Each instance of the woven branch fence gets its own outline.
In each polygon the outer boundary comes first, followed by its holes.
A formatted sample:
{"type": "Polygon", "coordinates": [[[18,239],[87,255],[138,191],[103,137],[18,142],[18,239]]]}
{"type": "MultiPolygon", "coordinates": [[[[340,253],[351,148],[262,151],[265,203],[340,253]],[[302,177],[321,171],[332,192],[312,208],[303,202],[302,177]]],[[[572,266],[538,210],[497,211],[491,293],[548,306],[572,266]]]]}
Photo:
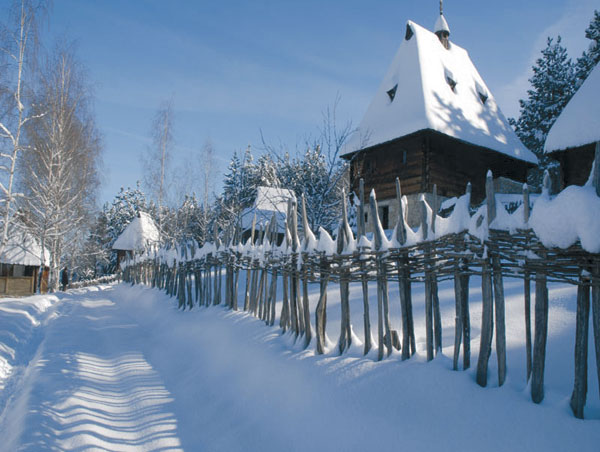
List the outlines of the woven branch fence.
{"type": "MultiPolygon", "coordinates": [[[[528,225],[530,206],[528,189],[524,186],[522,207],[514,215],[520,215],[523,228],[508,230],[494,228],[496,216],[507,213],[496,206],[492,177],[489,172],[486,185],[487,203],[473,216],[469,215],[470,188],[457,202],[453,213],[476,225],[483,234],[474,235],[466,227],[442,232],[443,219],[435,213],[439,210],[435,187],[432,205],[421,199],[422,219],[418,236],[406,226],[406,203],[402,200],[400,182],[396,181],[399,217],[391,240],[386,236],[381,226],[375,193],[370,196],[370,215],[374,223],[372,241],[367,240],[364,219],[364,188],[361,180],[357,239],[350,228],[345,207],[335,241],[321,228],[318,242],[309,227],[303,198],[301,202],[302,238],[298,231],[296,201],[289,201],[285,242],[277,247],[277,223],[275,218],[261,232],[254,229],[246,245],[239,243],[239,229],[225,236],[225,245],[216,237],[197,257],[192,246],[179,251],[186,256],[177,261],[156,257],[139,258],[125,266],[122,277],[125,281],[157,287],[176,297],[181,308],[224,304],[233,310],[243,309],[273,326],[278,319],[282,332],[290,331],[307,347],[314,346],[318,355],[326,351],[326,310],[328,285],[337,284],[340,291],[341,325],[337,348],[342,355],[353,343],[350,319],[349,285],[354,282],[362,284],[365,355],[376,346],[379,360],[391,354],[393,349],[401,350],[402,360],[409,359],[416,351],[411,284],[425,284],[425,324],[427,361],[442,351],[442,332],[438,285],[442,280],[454,281],[455,310],[453,368],[469,369],[471,362],[470,342],[469,281],[474,274],[482,278],[482,320],[476,382],[485,387],[488,381],[488,363],[494,345],[498,362],[498,383],[502,386],[506,377],[506,343],[504,277],[523,279],[523,291],[527,379],[531,382],[531,399],[538,404],[544,399],[544,373],[548,324],[548,282],[561,282],[577,285],[576,337],[574,351],[574,384],[570,405],[576,417],[583,418],[587,389],[587,363],[590,308],[591,303],[598,378],[600,386],[600,254],[585,251],[579,242],[565,249],[545,247],[528,225]],[[401,312],[401,334],[391,328],[389,286],[398,283],[401,312]],[[376,343],[372,340],[370,312],[369,282],[375,282],[377,295],[376,343]],[[319,283],[319,300],[313,312],[309,309],[308,283],[319,283]],[[282,299],[277,300],[277,287],[281,279],[282,299]],[[240,275],[246,273],[246,284],[241,288],[240,275]],[[277,317],[276,305],[279,300],[282,307],[277,317]]],[[[550,188],[547,176],[544,182],[545,193],[550,188]]]]}

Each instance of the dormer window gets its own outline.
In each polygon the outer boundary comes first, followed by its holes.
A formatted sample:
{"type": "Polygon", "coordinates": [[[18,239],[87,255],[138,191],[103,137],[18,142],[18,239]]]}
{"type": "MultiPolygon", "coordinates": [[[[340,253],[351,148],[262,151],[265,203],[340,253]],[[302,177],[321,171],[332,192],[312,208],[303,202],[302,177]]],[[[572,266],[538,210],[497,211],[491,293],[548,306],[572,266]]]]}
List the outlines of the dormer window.
{"type": "Polygon", "coordinates": [[[398,86],[396,83],[393,88],[387,91],[387,95],[389,96],[391,102],[394,100],[396,92],[398,86]]]}
{"type": "Polygon", "coordinates": [[[456,88],[457,82],[451,71],[446,68],[445,69],[445,77],[446,81],[450,87],[453,92],[456,93],[456,88]]]}
{"type": "Polygon", "coordinates": [[[407,41],[411,39],[414,34],[414,32],[411,26],[407,24],[406,29],[405,40],[407,41]]]}
{"type": "Polygon", "coordinates": [[[485,105],[489,97],[489,95],[486,89],[482,87],[479,83],[476,82],[476,90],[479,98],[481,102],[485,105]]]}

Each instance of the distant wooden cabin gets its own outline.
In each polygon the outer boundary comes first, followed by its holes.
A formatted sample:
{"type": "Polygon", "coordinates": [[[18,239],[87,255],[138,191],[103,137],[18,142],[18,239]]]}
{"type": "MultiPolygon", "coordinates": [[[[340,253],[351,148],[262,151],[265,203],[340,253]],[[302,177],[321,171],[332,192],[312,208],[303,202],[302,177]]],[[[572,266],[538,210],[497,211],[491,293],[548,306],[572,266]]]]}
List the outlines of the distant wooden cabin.
{"type": "Polygon", "coordinates": [[[350,161],[350,181],[352,191],[357,193],[360,178],[364,179],[367,198],[370,190],[375,188],[384,228],[393,228],[397,217],[395,179],[400,178],[403,194],[409,196],[409,225],[416,226],[419,220],[418,209],[412,209],[421,193],[430,194],[436,183],[439,196],[448,198],[464,194],[468,181],[472,183],[472,202],[483,201],[486,174],[490,168],[499,186],[520,188],[527,179],[528,170],[537,164],[537,159],[520,141],[501,112],[493,96],[471,61],[467,51],[450,41],[450,31],[444,16],[440,15],[433,33],[411,21],[407,22],[404,38],[378,90],[356,132],[345,147],[342,157],[350,161]]]}
{"type": "Polygon", "coordinates": [[[597,65],[568,103],[549,131],[545,144],[545,152],[553,159],[558,161],[561,167],[560,178],[561,188],[571,185],[583,185],[588,181],[594,159],[596,147],[600,146],[600,65],[597,65]]]}
{"type": "MultiPolygon", "coordinates": [[[[0,255],[0,296],[24,296],[31,295],[37,292],[41,258],[41,247],[31,235],[25,232],[19,231],[13,231],[9,236],[7,244],[0,255]]],[[[46,252],[41,283],[41,293],[47,292],[48,284],[48,252],[46,252]]]]}
{"type": "Polygon", "coordinates": [[[117,268],[124,260],[133,258],[136,254],[140,254],[159,244],[160,236],[158,229],[151,216],[144,212],[140,212],[127,226],[115,242],[112,248],[117,254],[117,268]]]}
{"type": "Polygon", "coordinates": [[[259,231],[264,231],[267,226],[272,220],[274,215],[277,222],[276,232],[277,236],[276,244],[281,244],[285,237],[285,227],[287,215],[288,201],[296,199],[294,192],[288,189],[262,186],[257,188],[257,194],[253,206],[244,210],[241,216],[242,240],[245,243],[251,235],[253,222],[255,222],[255,237],[258,237],[259,231]]]}

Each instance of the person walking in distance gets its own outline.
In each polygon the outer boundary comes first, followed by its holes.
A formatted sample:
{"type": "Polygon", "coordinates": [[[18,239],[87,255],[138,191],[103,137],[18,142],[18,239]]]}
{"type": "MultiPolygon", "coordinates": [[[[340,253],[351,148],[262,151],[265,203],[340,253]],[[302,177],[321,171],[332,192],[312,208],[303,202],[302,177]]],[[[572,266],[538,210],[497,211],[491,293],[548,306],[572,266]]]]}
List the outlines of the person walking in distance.
{"type": "Polygon", "coordinates": [[[68,270],[66,266],[65,266],[62,271],[61,278],[62,287],[62,291],[66,291],[69,281],[68,276],[68,270]]]}

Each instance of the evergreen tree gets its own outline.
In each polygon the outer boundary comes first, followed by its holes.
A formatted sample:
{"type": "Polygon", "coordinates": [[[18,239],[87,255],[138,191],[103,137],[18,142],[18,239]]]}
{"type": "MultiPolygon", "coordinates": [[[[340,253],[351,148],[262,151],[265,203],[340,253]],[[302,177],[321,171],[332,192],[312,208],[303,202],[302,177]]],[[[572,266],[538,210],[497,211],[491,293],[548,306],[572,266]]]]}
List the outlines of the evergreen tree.
{"type": "MultiPolygon", "coordinates": [[[[533,67],[533,76],[529,80],[531,84],[531,89],[527,91],[528,97],[524,100],[520,100],[520,117],[515,121],[511,117],[510,121],[519,137],[526,147],[536,154],[542,168],[547,167],[549,163],[543,152],[543,148],[546,137],[551,127],[567,103],[575,92],[576,80],[575,66],[567,54],[566,50],[561,44],[560,35],[555,42],[552,38],[548,38],[547,47],[542,51],[542,55],[533,67]]],[[[539,177],[532,182],[537,183],[539,177]]]]}
{"type": "Polygon", "coordinates": [[[585,37],[592,41],[589,46],[588,50],[583,52],[582,56],[578,59],[576,64],[577,84],[577,88],[583,83],[593,68],[597,65],[600,60],[600,11],[594,11],[594,16],[589,26],[585,31],[585,37]]]}

